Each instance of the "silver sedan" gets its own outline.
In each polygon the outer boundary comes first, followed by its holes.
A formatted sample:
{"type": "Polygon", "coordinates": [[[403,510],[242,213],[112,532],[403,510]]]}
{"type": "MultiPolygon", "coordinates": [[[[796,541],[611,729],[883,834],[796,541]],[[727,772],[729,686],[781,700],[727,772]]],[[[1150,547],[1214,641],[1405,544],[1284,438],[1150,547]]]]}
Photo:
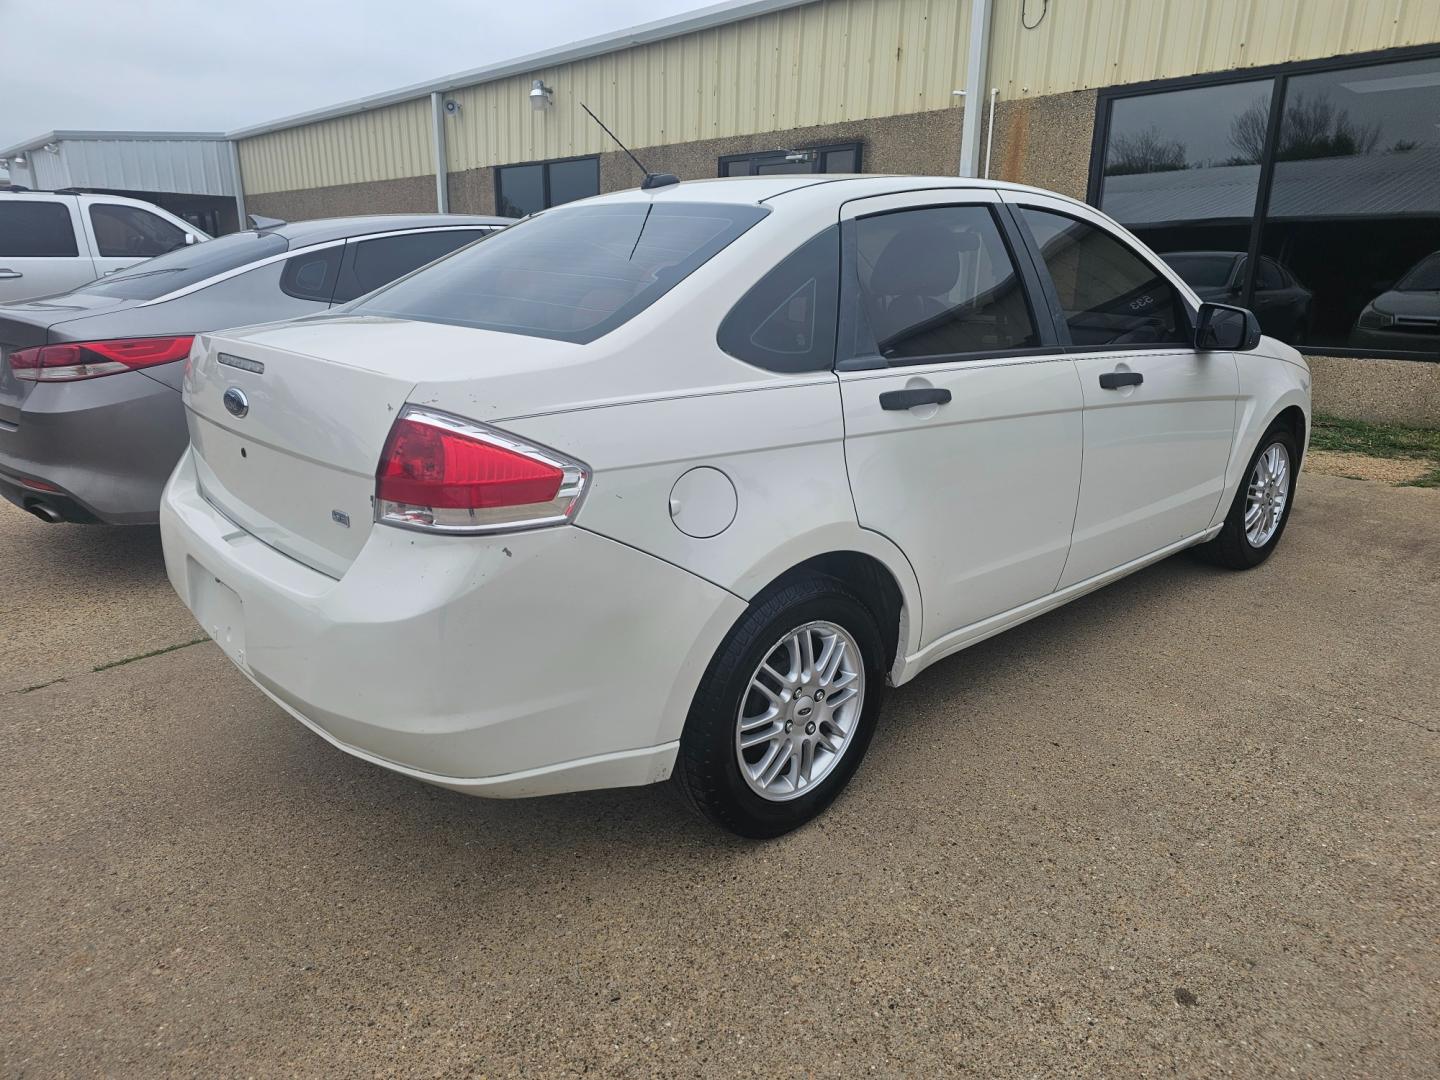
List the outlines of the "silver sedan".
{"type": "Polygon", "coordinates": [[[0,495],[47,522],[138,524],[156,522],[162,486],[188,442],[179,388],[194,334],[315,314],[364,295],[510,223],[507,218],[430,214],[337,218],[259,228],[173,251],[62,294],[0,307],[0,495]]]}

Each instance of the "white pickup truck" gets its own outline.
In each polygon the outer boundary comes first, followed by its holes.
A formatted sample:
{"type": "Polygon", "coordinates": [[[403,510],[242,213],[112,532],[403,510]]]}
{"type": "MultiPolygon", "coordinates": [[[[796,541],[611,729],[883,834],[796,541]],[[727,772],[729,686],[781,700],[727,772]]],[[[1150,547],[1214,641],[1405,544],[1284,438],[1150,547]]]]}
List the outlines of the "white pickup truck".
{"type": "Polygon", "coordinates": [[[63,292],[111,272],[185,245],[211,239],[206,233],[153,204],[120,196],[0,189],[0,304],[63,292]]]}

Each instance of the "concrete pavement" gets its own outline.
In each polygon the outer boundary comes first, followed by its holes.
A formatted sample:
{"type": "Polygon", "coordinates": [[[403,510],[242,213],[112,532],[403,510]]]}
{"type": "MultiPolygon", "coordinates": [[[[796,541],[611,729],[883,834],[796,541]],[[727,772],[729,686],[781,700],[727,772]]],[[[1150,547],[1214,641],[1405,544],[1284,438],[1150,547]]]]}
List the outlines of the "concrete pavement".
{"type": "Polygon", "coordinates": [[[850,790],[820,822],[768,845],[740,842],[691,819],[665,788],[490,803],[419,785],[348,758],[285,717],[230,667],[169,592],[153,531],[44,526],[0,505],[0,1004],[0,1075],[851,1076],[1432,1076],[1440,1073],[1440,493],[1306,474],[1286,539],[1264,568],[1234,575],[1178,557],[943,663],[891,696],[875,745],[850,790]]]}

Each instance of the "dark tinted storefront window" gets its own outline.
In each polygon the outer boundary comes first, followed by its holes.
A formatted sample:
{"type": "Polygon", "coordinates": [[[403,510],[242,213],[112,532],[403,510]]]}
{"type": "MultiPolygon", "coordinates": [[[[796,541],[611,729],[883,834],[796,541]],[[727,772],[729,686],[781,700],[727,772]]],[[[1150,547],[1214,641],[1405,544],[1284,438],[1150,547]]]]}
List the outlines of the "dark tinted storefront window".
{"type": "Polygon", "coordinates": [[[1267,334],[1320,351],[1385,353],[1416,358],[1440,358],[1440,292],[1407,289],[1404,276],[1440,248],[1440,57],[1314,70],[1112,99],[1091,198],[1168,260],[1204,299],[1250,306],[1267,334]],[[1282,96],[1281,121],[1271,130],[1272,96],[1282,96]],[[1260,190],[1268,162],[1272,167],[1268,190],[1260,190]],[[1261,255],[1252,268],[1247,253],[1258,249],[1261,255]]]}
{"type": "Polygon", "coordinates": [[[721,157],[719,176],[739,176],[780,174],[855,173],[861,171],[861,145],[857,143],[792,150],[778,150],[721,157]]]}
{"type": "MultiPolygon", "coordinates": [[[[1302,280],[1312,296],[1307,323],[1279,328],[1289,341],[1327,348],[1440,353],[1440,291],[1410,288],[1405,275],[1440,249],[1440,60],[1436,59],[1299,75],[1288,79],[1262,250],[1302,280]]],[[[1257,285],[1254,306],[1264,325],[1277,303],[1257,285]]]]}
{"type": "Polygon", "coordinates": [[[568,202],[597,195],[599,191],[599,158],[590,157],[570,160],[501,167],[496,172],[497,212],[504,216],[519,217],[568,202]]]}

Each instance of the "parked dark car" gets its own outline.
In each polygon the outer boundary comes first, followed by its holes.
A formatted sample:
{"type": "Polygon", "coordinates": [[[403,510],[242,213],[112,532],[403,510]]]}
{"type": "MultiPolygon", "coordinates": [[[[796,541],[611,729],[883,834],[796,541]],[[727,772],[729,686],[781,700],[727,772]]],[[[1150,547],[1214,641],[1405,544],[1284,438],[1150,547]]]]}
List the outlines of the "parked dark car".
{"type": "Polygon", "coordinates": [[[1360,314],[1348,339],[1351,347],[1369,349],[1440,352],[1440,250],[1423,257],[1398,280],[1368,302],[1360,314]]]}
{"type": "Polygon", "coordinates": [[[44,520],[134,524],[156,522],[162,487],[189,441],[179,388],[195,334],[316,314],[368,293],[510,223],[506,218],[430,214],[326,219],[292,224],[280,222],[173,251],[61,294],[0,307],[0,495],[44,520]]]}
{"type": "MultiPolygon", "coordinates": [[[[1257,316],[1264,333],[1293,345],[1303,345],[1308,339],[1313,293],[1299,282],[1288,268],[1268,256],[1260,256],[1253,300],[1249,306],[1257,316]]],[[[1242,252],[1212,251],[1181,251],[1161,254],[1163,258],[1205,301],[1240,304],[1248,256],[1242,252]]]]}

